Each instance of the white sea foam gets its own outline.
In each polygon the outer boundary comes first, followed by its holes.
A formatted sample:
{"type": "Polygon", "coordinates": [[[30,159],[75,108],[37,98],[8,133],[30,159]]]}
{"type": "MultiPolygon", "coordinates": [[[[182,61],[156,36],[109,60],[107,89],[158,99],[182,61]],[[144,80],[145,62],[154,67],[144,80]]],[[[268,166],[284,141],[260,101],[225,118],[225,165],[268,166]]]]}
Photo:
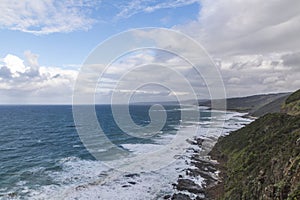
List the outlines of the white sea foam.
{"type": "Polygon", "coordinates": [[[63,172],[52,174],[53,178],[62,185],[56,186],[52,185],[43,187],[38,191],[32,191],[30,195],[32,199],[105,199],[122,199],[126,200],[133,199],[157,199],[162,198],[166,194],[174,192],[171,184],[176,182],[178,176],[187,165],[184,160],[180,160],[167,167],[157,171],[130,175],[130,174],[117,171],[110,171],[99,161],[86,161],[72,158],[62,163],[64,169],[63,172]]]}

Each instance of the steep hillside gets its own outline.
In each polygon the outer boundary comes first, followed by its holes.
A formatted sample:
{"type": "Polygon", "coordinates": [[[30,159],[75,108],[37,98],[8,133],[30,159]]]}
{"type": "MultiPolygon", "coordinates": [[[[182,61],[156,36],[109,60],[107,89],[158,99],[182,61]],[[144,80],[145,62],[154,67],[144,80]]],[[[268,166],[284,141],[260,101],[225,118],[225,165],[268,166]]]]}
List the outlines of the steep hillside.
{"type": "Polygon", "coordinates": [[[299,102],[300,98],[299,91],[298,91],[287,98],[282,107],[282,113],[268,114],[258,119],[240,130],[233,132],[229,135],[219,139],[210,154],[212,158],[217,159],[220,163],[219,168],[222,172],[223,183],[221,184],[223,188],[217,196],[221,199],[259,199],[263,200],[274,199],[300,199],[300,121],[299,108],[299,102]]]}
{"type": "Polygon", "coordinates": [[[280,113],[281,111],[281,107],[282,105],[288,97],[288,95],[286,95],[281,97],[280,97],[269,103],[255,110],[250,112],[249,115],[256,117],[259,117],[269,113],[280,113]]]}
{"type": "Polygon", "coordinates": [[[300,90],[297,91],[288,97],[282,106],[281,111],[290,115],[299,115],[300,113],[300,90]]]}
{"type": "MultiPolygon", "coordinates": [[[[227,110],[232,110],[242,112],[248,112],[250,115],[258,117],[268,113],[273,113],[280,112],[280,107],[282,103],[286,100],[290,93],[278,93],[280,94],[275,94],[257,95],[245,97],[235,98],[230,98],[226,99],[227,105],[227,110]]],[[[211,107],[211,103],[212,102],[209,100],[199,102],[200,107],[201,106],[206,106],[211,107]]],[[[214,103],[217,104],[224,100],[213,100],[214,103]]]]}

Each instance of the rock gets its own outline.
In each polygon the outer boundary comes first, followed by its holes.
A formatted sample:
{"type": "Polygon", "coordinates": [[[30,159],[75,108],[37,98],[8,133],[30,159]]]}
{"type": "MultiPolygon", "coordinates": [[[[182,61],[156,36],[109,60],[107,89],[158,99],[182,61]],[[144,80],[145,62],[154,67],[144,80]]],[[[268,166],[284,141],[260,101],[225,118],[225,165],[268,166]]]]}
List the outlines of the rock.
{"type": "Polygon", "coordinates": [[[202,144],[204,141],[205,140],[201,138],[197,138],[196,140],[196,144],[199,146],[202,146],[202,144]]]}
{"type": "Polygon", "coordinates": [[[122,187],[124,188],[129,187],[131,186],[129,185],[123,185],[122,187]]]}
{"type": "Polygon", "coordinates": [[[14,191],[13,193],[9,193],[8,195],[10,198],[14,198],[18,196],[17,195],[14,191]]]}
{"type": "Polygon", "coordinates": [[[128,174],[124,175],[124,177],[131,178],[135,177],[139,177],[141,175],[134,173],[132,174],[128,174]]]}
{"type": "Polygon", "coordinates": [[[191,200],[191,199],[188,195],[180,193],[176,193],[178,194],[174,194],[171,199],[174,200],[191,200]]]}
{"type": "Polygon", "coordinates": [[[171,197],[171,195],[166,195],[162,198],[165,199],[170,199],[171,197]]]}
{"type": "Polygon", "coordinates": [[[134,185],[137,183],[133,181],[128,181],[129,184],[134,185]]]}
{"type": "Polygon", "coordinates": [[[193,140],[188,140],[190,139],[186,140],[189,144],[194,145],[202,146],[202,144],[204,140],[205,139],[200,138],[196,138],[193,140]]]}
{"type": "Polygon", "coordinates": [[[177,190],[182,191],[188,191],[194,194],[200,194],[204,193],[204,192],[203,188],[202,188],[191,180],[187,179],[179,179],[178,182],[177,187],[176,185],[177,190]]]}
{"type": "Polygon", "coordinates": [[[204,172],[199,169],[187,169],[187,171],[186,172],[188,176],[192,176],[195,177],[200,176],[205,179],[205,181],[206,185],[210,185],[217,182],[218,180],[211,176],[208,172],[204,172]]]}
{"type": "Polygon", "coordinates": [[[78,191],[85,189],[86,189],[86,186],[82,185],[80,185],[76,187],[75,190],[78,191]]]}
{"type": "Polygon", "coordinates": [[[202,171],[215,173],[217,171],[215,167],[212,163],[208,163],[204,161],[194,161],[194,160],[190,163],[195,166],[200,170],[202,171]]]}

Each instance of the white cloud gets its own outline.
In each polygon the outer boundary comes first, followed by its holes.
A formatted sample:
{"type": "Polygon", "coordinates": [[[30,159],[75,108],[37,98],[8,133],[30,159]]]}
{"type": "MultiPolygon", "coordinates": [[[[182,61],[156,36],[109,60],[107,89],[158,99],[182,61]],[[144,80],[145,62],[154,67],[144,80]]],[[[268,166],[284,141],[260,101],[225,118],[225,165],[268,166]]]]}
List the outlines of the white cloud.
{"type": "Polygon", "coordinates": [[[93,1],[71,0],[60,1],[58,0],[21,0],[23,1],[15,0],[1,0],[0,5],[0,28],[3,28],[36,34],[46,34],[58,32],[69,32],[77,30],[87,30],[91,27],[95,20],[89,17],[88,10],[94,5],[93,1]],[[86,9],[82,9],[83,6],[86,9]]]}
{"type": "Polygon", "coordinates": [[[241,79],[237,77],[233,77],[229,79],[228,82],[230,84],[239,84],[241,81],[241,79]]]}
{"type": "Polygon", "coordinates": [[[40,66],[37,59],[39,57],[29,51],[24,52],[26,58],[25,62],[20,58],[14,55],[8,54],[2,61],[4,66],[0,66],[0,89],[1,103],[20,103],[18,104],[27,103],[71,103],[73,86],[75,80],[78,72],[75,70],[68,70],[57,67],[50,67],[40,66]]]}
{"type": "MultiPolygon", "coordinates": [[[[61,32],[66,32],[64,33],[80,30],[89,30],[93,24],[102,19],[96,19],[91,13],[101,7],[102,0],[62,0],[64,1],[56,0],[0,0],[0,28],[20,31],[39,35],[42,34],[47,34],[61,32]]],[[[199,0],[168,0],[164,1],[154,0],[132,0],[130,1],[108,2],[115,9],[117,13],[113,19],[126,19],[138,13],[143,12],[150,13],[160,9],[169,8],[175,8],[184,6],[199,2],[199,0]]]]}
{"type": "Polygon", "coordinates": [[[214,1],[206,0],[201,1],[202,8],[199,14],[198,20],[192,22],[187,25],[183,25],[175,27],[185,32],[198,39],[212,54],[216,55],[249,54],[267,53],[271,51],[287,51],[299,49],[300,43],[298,36],[300,32],[300,14],[299,9],[300,5],[300,1],[294,0],[281,1],[279,0],[270,1],[248,0],[244,1],[234,0],[216,0],[214,1]]]}
{"type": "Polygon", "coordinates": [[[128,18],[138,13],[143,12],[150,13],[160,9],[169,8],[175,8],[184,6],[199,2],[199,0],[172,0],[162,1],[164,2],[157,0],[153,1],[149,0],[131,0],[133,1],[128,1],[128,3],[124,5],[118,5],[119,8],[120,6],[121,11],[117,14],[117,18],[128,18]]]}
{"type": "Polygon", "coordinates": [[[282,1],[266,1],[262,2],[257,0],[251,1],[225,0],[215,0],[217,1],[201,0],[202,8],[199,14],[199,19],[189,24],[178,28],[196,37],[208,48],[211,53],[217,54],[251,52],[259,53],[271,50],[281,50],[293,47],[298,47],[294,43],[300,30],[299,24],[300,20],[300,16],[299,12],[300,2],[296,0],[282,1]]]}
{"type": "Polygon", "coordinates": [[[248,95],[260,93],[281,92],[293,91],[299,89],[300,85],[299,84],[300,71],[287,66],[284,62],[285,53],[280,54],[276,53],[277,54],[257,55],[250,55],[236,56],[224,58],[220,63],[220,67],[223,78],[225,83],[228,96],[233,96],[248,95]]]}
{"type": "Polygon", "coordinates": [[[173,28],[191,36],[201,43],[216,60],[223,76],[228,96],[235,96],[274,92],[291,91],[299,89],[300,65],[299,55],[300,49],[300,42],[299,38],[300,32],[300,1],[294,0],[281,1],[279,0],[270,1],[248,0],[243,1],[237,0],[201,0],[201,8],[198,19],[186,24],[178,25],[173,28]]]}
{"type": "MultiPolygon", "coordinates": [[[[202,0],[198,20],[183,25],[179,25],[174,28],[188,34],[201,43],[218,62],[218,66],[222,73],[228,96],[248,95],[253,94],[296,90],[300,87],[298,79],[299,75],[298,55],[300,51],[300,41],[298,37],[300,33],[300,15],[299,10],[300,2],[296,0],[281,1],[277,0],[269,1],[247,0],[243,1],[235,0],[202,0]]],[[[116,80],[132,66],[154,62],[163,64],[178,71],[189,78],[190,83],[198,88],[198,93],[204,94],[205,83],[197,77],[193,71],[174,56],[164,55],[160,52],[154,55],[138,54],[117,65],[112,66],[107,72],[109,80],[116,80]]],[[[146,37],[155,40],[160,48],[164,48],[182,53],[181,56],[197,60],[195,63],[207,64],[199,52],[195,51],[195,47],[183,39],[175,35],[166,34],[161,30],[145,31],[136,31],[136,36],[140,38],[146,37]]],[[[199,1],[169,1],[162,3],[157,1],[135,0],[120,6],[122,10],[117,17],[127,18],[140,12],[152,12],[158,9],[188,5],[199,1]]],[[[171,78],[167,71],[163,72],[156,71],[153,67],[148,70],[134,71],[123,83],[123,94],[130,91],[131,85],[153,80],[151,75],[155,74],[155,81],[175,85],[177,91],[169,94],[181,93],[184,87],[180,88],[181,82],[171,78]]],[[[106,82],[104,90],[107,92],[114,82],[106,82]]],[[[209,71],[208,67],[203,67],[204,71],[209,71]]]]}
{"type": "MultiPolygon", "coordinates": [[[[85,65],[86,69],[80,74],[80,85],[78,85],[78,90],[84,94],[80,96],[88,95],[92,95],[96,93],[96,103],[109,103],[113,94],[117,99],[118,103],[124,103],[129,97],[134,101],[172,101],[176,100],[176,96],[186,100],[189,99],[193,99],[193,93],[190,88],[190,83],[194,89],[200,91],[208,97],[208,92],[204,82],[191,65],[184,60],[170,53],[158,50],[142,50],[142,49],[127,54],[114,61],[102,75],[100,78],[100,72],[105,68],[101,65],[85,65]],[[99,83],[96,89],[93,80],[99,83]]],[[[85,102],[83,98],[81,103],[85,102]]]]}
{"type": "Polygon", "coordinates": [[[18,77],[20,73],[24,73],[26,70],[26,68],[23,62],[23,60],[16,56],[15,55],[7,54],[3,59],[3,61],[5,65],[10,71],[14,77],[18,77]]]}
{"type": "Polygon", "coordinates": [[[278,82],[279,78],[276,76],[271,76],[267,77],[263,80],[263,84],[268,84],[273,83],[271,84],[278,82]]]}
{"type": "MultiPolygon", "coordinates": [[[[228,96],[234,96],[273,92],[291,91],[299,88],[300,66],[299,54],[300,50],[300,42],[298,38],[300,34],[300,1],[296,0],[283,1],[279,0],[268,1],[248,0],[243,1],[237,0],[201,0],[201,9],[198,20],[174,27],[174,28],[190,35],[202,44],[217,61],[225,82],[228,96]]],[[[0,27],[38,34],[43,34],[57,32],[67,32],[91,28],[93,21],[86,12],[82,11],[79,6],[91,7],[92,3],[85,1],[67,1],[63,2],[52,0],[38,1],[34,0],[14,1],[3,0],[0,5],[0,27]]],[[[0,67],[0,88],[2,92],[9,89],[37,96],[70,96],[77,72],[73,70],[66,70],[55,67],[44,67],[38,65],[38,56],[28,51],[25,55],[25,61],[13,55],[8,55],[2,59],[4,66],[0,67]]],[[[126,58],[125,60],[110,67],[104,76],[103,85],[98,91],[104,91],[109,95],[114,85],[123,73],[140,64],[156,63],[166,65],[178,71],[189,78],[190,83],[199,88],[205,87],[205,83],[197,77],[190,68],[176,57],[160,53],[156,54],[151,54],[143,52],[126,58]]],[[[122,5],[116,5],[121,10],[117,18],[128,18],[140,12],[153,12],[158,9],[179,7],[192,4],[199,1],[195,0],[160,1],[134,0],[122,5]]],[[[144,36],[154,38],[161,48],[165,47],[178,52],[182,52],[182,56],[201,60],[200,55],[184,40],[156,30],[151,32],[136,31],[138,37],[144,36]]],[[[153,80],[152,74],[156,75],[154,81],[162,83],[167,82],[172,85],[176,85],[176,90],[168,95],[185,94],[180,86],[181,82],[171,78],[167,71],[163,73],[153,68],[141,71],[134,71],[124,82],[122,93],[128,93],[133,83],[137,84],[153,80]]],[[[85,84],[89,85],[89,79],[98,75],[92,72],[88,72],[85,84]]],[[[142,89],[140,93],[152,94],[142,89]]],[[[199,93],[206,93],[199,89],[199,93]]],[[[92,87],[90,92],[94,92],[92,87]]]]}

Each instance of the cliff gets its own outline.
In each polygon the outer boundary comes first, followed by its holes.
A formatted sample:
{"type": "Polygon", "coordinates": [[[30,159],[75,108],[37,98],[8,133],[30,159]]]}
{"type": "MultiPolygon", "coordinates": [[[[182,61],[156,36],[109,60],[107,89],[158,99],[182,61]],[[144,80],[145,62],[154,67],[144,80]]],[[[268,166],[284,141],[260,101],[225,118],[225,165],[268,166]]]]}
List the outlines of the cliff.
{"type": "Polygon", "coordinates": [[[281,112],[286,113],[290,115],[299,115],[300,113],[300,90],[297,91],[289,96],[284,103],[281,108],[281,112]]]}
{"type": "MultiPolygon", "coordinates": [[[[228,110],[240,112],[246,112],[250,115],[255,117],[259,117],[264,115],[268,113],[275,113],[280,112],[281,106],[283,102],[287,99],[290,94],[291,93],[280,93],[276,94],[266,94],[249,96],[245,97],[231,98],[226,99],[226,109],[228,110]]],[[[200,102],[199,103],[200,106],[204,106],[211,107],[212,102],[217,105],[224,100],[220,100],[216,99],[218,100],[204,100],[200,102]]]]}
{"type": "Polygon", "coordinates": [[[219,194],[212,194],[211,199],[267,199],[300,199],[300,117],[299,113],[300,105],[300,90],[287,97],[281,108],[282,113],[267,114],[241,129],[230,134],[230,135],[220,138],[210,153],[211,157],[220,163],[218,167],[221,172],[222,183],[209,190],[212,191],[217,190],[219,194]]]}

